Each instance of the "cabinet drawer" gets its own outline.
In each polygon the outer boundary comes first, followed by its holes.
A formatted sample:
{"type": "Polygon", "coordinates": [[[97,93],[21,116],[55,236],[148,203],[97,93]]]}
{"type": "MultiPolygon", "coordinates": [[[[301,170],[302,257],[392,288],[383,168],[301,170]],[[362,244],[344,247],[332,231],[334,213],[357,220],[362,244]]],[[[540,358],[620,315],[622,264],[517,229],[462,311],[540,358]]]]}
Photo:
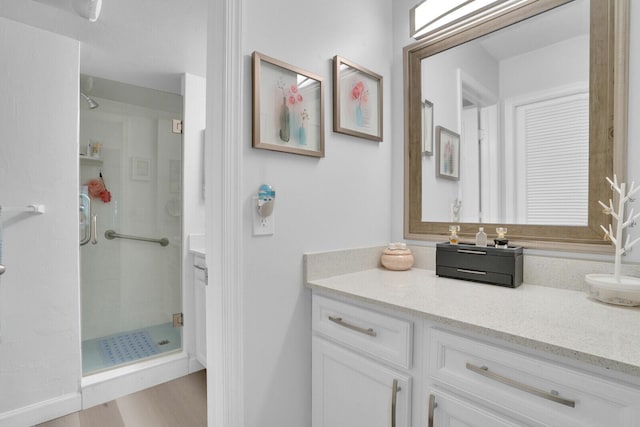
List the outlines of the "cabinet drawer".
{"type": "Polygon", "coordinates": [[[453,388],[458,392],[501,412],[510,414],[529,425],[577,426],[629,426],[640,419],[640,390],[610,381],[591,374],[479,341],[436,329],[428,331],[428,373],[436,383],[453,388]]]}
{"type": "Polygon", "coordinates": [[[506,274],[498,273],[487,271],[443,266],[436,266],[436,273],[438,276],[464,280],[475,281],[509,287],[515,287],[514,284],[513,276],[506,274]]]}
{"type": "Polygon", "coordinates": [[[361,352],[407,369],[411,368],[412,342],[412,325],[410,321],[394,317],[361,307],[348,304],[314,294],[312,305],[312,326],[314,331],[361,352]]]}

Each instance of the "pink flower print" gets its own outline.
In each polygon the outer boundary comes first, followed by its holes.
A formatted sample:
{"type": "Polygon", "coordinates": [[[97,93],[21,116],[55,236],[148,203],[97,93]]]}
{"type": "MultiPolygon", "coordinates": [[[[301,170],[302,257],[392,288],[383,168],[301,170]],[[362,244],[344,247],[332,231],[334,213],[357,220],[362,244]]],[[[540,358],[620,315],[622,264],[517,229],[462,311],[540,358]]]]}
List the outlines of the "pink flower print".
{"type": "Polygon", "coordinates": [[[298,92],[298,88],[294,83],[292,86],[291,84],[290,91],[294,94],[296,94],[298,92]]]}
{"type": "Polygon", "coordinates": [[[365,89],[364,83],[362,81],[358,81],[353,87],[351,93],[352,99],[357,100],[359,100],[365,89]]]}
{"type": "Polygon", "coordinates": [[[301,94],[298,94],[296,97],[297,102],[301,103],[303,102],[303,98],[301,94]]]}
{"type": "Polygon", "coordinates": [[[288,99],[289,103],[289,104],[294,105],[296,103],[296,99],[295,98],[293,95],[290,95],[288,99]]]}

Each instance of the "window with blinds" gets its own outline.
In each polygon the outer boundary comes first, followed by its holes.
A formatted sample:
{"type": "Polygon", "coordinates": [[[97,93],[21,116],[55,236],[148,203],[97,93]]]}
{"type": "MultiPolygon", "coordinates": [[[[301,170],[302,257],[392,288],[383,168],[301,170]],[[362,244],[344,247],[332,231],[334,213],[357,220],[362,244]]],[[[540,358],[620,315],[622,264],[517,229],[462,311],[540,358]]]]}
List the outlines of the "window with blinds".
{"type": "Polygon", "coordinates": [[[521,193],[519,206],[528,224],[584,226],[588,224],[589,160],[589,104],[588,93],[566,96],[519,106],[516,112],[516,121],[518,152],[525,157],[519,164],[525,167],[516,174],[520,177],[517,187],[521,193]]]}

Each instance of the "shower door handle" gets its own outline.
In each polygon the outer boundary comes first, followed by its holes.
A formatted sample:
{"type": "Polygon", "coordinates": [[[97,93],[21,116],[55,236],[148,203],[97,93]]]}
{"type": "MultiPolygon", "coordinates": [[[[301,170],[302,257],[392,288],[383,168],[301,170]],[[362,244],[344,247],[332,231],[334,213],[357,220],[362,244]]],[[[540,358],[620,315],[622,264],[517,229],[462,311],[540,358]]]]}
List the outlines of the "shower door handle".
{"type": "Polygon", "coordinates": [[[96,244],[98,243],[97,238],[97,217],[95,214],[91,216],[91,243],[95,245],[96,244]]]}
{"type": "Polygon", "coordinates": [[[81,201],[79,206],[80,222],[81,227],[82,231],[82,236],[79,243],[81,247],[82,246],[88,243],[91,239],[91,222],[90,217],[91,207],[91,201],[89,197],[85,194],[80,193],[79,195],[81,201]]]}

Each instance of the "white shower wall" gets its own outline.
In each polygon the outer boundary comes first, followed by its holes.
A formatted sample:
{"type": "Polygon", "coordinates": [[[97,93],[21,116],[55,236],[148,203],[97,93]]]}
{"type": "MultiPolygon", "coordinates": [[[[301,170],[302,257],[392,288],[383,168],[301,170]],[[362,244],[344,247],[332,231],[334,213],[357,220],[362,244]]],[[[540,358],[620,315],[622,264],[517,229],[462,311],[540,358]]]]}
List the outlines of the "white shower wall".
{"type": "Polygon", "coordinates": [[[98,245],[87,244],[81,248],[82,339],[84,340],[169,322],[173,313],[181,312],[181,219],[179,207],[181,203],[181,135],[171,133],[171,120],[178,117],[172,113],[96,98],[101,107],[93,110],[81,109],[80,143],[81,149],[90,141],[102,143],[102,165],[81,161],[80,183],[85,184],[89,179],[97,178],[101,169],[107,187],[113,196],[111,202],[104,203],[98,199],[93,200],[92,209],[98,220],[98,245]],[[154,238],[167,237],[171,243],[165,247],[153,243],[121,239],[107,240],[103,234],[109,228],[119,233],[154,238]],[[134,176],[132,170],[134,160],[150,160],[149,176],[134,176]]]}

